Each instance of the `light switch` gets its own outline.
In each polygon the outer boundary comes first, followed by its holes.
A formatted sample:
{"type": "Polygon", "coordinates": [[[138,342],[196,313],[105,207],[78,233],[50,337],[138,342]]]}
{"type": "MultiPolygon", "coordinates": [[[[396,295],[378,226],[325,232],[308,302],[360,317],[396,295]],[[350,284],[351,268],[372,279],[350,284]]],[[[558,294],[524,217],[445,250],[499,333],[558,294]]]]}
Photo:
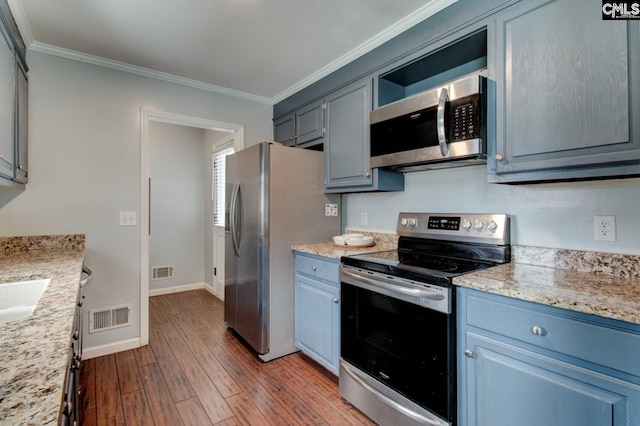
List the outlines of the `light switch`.
{"type": "Polygon", "coordinates": [[[120,214],[120,220],[119,222],[120,226],[136,226],[137,222],[136,213],[135,211],[121,211],[120,214]]]}

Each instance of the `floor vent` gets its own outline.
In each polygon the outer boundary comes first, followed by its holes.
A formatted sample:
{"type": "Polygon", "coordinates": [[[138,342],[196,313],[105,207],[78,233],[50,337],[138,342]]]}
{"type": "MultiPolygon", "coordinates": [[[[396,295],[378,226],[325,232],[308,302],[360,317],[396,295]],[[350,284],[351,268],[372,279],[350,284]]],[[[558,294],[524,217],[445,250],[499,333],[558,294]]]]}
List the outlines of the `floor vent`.
{"type": "Polygon", "coordinates": [[[152,269],[152,280],[157,280],[173,278],[174,274],[174,266],[170,265],[166,266],[162,266],[154,267],[152,269]]]}
{"type": "Polygon", "coordinates": [[[117,306],[106,308],[95,309],[89,311],[89,333],[98,332],[130,325],[131,321],[132,304],[127,305],[117,306]]]}

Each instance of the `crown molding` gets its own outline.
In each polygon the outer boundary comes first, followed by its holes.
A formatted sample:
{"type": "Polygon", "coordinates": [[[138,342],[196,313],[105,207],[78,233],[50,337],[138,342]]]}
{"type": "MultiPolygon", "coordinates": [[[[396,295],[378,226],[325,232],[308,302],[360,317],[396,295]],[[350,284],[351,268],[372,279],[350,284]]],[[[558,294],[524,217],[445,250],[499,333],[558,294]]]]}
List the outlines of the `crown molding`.
{"type": "Polygon", "coordinates": [[[287,89],[272,98],[271,101],[274,105],[346,65],[361,56],[371,51],[417,24],[425,20],[445,8],[459,0],[433,0],[415,12],[394,24],[359,46],[287,89]]]}
{"type": "Polygon", "coordinates": [[[207,91],[263,104],[273,105],[314,83],[351,62],[454,3],[459,0],[433,0],[416,11],[349,52],[310,75],[284,91],[271,98],[264,97],[166,73],[117,61],[83,53],[46,44],[35,41],[21,3],[19,0],[8,0],[9,5],[26,46],[30,50],[126,72],[207,91]]]}

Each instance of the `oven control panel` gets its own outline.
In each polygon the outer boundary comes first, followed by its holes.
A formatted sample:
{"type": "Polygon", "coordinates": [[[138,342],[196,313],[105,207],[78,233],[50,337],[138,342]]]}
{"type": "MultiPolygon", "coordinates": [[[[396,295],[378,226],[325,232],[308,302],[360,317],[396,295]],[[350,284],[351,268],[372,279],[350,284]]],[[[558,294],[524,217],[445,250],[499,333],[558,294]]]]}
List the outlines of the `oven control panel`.
{"type": "Polygon", "coordinates": [[[412,213],[404,212],[399,214],[397,229],[398,235],[420,238],[440,239],[444,240],[486,243],[505,245],[510,243],[510,223],[509,216],[505,214],[454,214],[432,213],[412,213]]]}

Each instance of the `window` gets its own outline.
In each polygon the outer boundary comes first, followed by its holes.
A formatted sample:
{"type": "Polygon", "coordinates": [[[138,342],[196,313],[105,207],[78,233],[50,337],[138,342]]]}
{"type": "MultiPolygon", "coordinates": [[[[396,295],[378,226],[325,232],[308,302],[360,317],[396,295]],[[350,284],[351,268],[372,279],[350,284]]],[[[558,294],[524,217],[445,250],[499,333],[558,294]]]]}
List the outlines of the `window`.
{"type": "Polygon", "coordinates": [[[213,202],[213,218],[215,226],[225,226],[225,172],[226,156],[234,153],[233,142],[232,140],[231,142],[220,147],[213,153],[213,192],[212,196],[213,202]]]}

